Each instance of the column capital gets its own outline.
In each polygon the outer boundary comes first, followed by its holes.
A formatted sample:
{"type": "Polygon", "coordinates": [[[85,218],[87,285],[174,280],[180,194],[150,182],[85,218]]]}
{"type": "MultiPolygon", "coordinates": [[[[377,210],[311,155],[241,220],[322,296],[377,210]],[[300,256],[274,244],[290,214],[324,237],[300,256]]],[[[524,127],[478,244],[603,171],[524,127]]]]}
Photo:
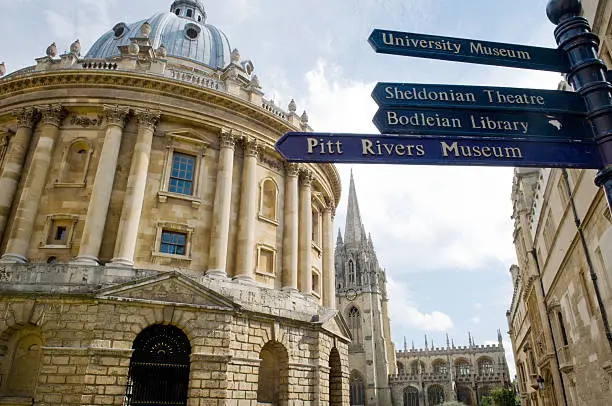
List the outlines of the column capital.
{"type": "Polygon", "coordinates": [[[312,186],[312,182],[314,179],[314,175],[313,173],[310,169],[302,168],[300,170],[300,176],[302,183],[302,187],[308,187],[308,188],[312,186]]]}
{"type": "Polygon", "coordinates": [[[37,110],[32,107],[25,107],[27,108],[22,108],[14,110],[10,113],[17,118],[18,123],[18,127],[32,128],[36,122],[39,116],[37,110]]]}
{"type": "Polygon", "coordinates": [[[245,157],[257,157],[261,151],[261,146],[254,137],[243,137],[242,141],[244,152],[245,157]]]}
{"type": "Polygon", "coordinates": [[[226,148],[234,150],[235,148],[236,141],[236,137],[233,130],[227,129],[223,129],[220,134],[219,137],[219,144],[221,149],[226,148]]]}
{"type": "Polygon", "coordinates": [[[53,104],[51,105],[39,106],[38,109],[42,115],[42,122],[47,125],[51,125],[59,128],[62,120],[65,116],[65,112],[64,107],[60,104],[53,104]]]}
{"type": "Polygon", "coordinates": [[[299,173],[299,164],[295,163],[285,163],[285,167],[286,175],[289,177],[298,177],[299,173]]]}
{"type": "Polygon", "coordinates": [[[324,197],[325,205],[323,208],[323,213],[326,214],[330,213],[332,220],[335,216],[335,206],[334,201],[333,199],[329,197],[324,197]]]}
{"type": "Polygon", "coordinates": [[[136,115],[139,125],[154,131],[158,123],[162,113],[158,110],[153,110],[146,108],[148,109],[134,109],[135,117],[136,115]]]}
{"type": "Polygon", "coordinates": [[[123,129],[130,111],[129,107],[116,105],[103,105],[103,109],[107,120],[107,126],[115,126],[119,127],[123,129]]]}

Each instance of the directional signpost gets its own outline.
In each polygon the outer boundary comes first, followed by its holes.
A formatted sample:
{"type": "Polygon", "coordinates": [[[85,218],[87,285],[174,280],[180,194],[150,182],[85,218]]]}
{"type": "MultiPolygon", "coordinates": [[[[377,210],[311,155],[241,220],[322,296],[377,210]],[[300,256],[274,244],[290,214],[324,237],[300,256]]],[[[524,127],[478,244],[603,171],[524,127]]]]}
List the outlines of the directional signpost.
{"type": "Polygon", "coordinates": [[[597,58],[598,38],[592,33],[587,20],[581,17],[581,0],[549,0],[546,14],[557,27],[554,33],[560,49],[553,49],[377,29],[369,36],[369,44],[379,53],[567,73],[567,78],[577,92],[473,86],[396,83],[379,83],[371,95],[380,107],[373,120],[382,135],[313,133],[286,133],[276,144],[277,150],[290,162],[316,162],[465,165],[590,168],[601,169],[595,182],[604,188],[610,208],[612,205],[612,85],[607,81],[605,64],[597,58]]]}

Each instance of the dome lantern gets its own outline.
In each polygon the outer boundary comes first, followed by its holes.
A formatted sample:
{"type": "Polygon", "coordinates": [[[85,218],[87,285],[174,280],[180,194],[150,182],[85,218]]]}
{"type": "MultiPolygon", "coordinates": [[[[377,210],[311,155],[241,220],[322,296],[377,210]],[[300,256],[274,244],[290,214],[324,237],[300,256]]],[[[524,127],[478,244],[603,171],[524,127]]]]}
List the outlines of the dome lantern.
{"type": "Polygon", "coordinates": [[[180,17],[187,18],[202,24],[205,24],[206,20],[206,14],[204,5],[202,0],[176,0],[172,3],[170,11],[180,17]]]}

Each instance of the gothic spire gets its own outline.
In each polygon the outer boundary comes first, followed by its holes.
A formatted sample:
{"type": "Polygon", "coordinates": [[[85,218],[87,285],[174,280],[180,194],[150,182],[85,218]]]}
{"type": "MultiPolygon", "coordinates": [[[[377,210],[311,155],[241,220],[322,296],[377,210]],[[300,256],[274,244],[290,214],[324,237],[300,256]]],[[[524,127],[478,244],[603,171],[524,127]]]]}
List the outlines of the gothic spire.
{"type": "Polygon", "coordinates": [[[342,230],[338,229],[337,244],[339,246],[343,244],[343,241],[341,231],[342,230]]]}
{"type": "Polygon", "coordinates": [[[344,237],[345,243],[361,243],[363,226],[360,214],[356,192],[353,175],[351,170],[350,184],[349,189],[348,204],[344,237]]]}

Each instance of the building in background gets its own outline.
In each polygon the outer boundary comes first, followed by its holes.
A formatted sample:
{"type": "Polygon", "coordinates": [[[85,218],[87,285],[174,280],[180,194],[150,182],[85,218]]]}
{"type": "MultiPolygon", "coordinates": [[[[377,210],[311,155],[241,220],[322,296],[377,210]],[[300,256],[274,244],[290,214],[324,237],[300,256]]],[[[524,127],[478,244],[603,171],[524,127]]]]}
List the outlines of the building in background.
{"type": "Polygon", "coordinates": [[[367,234],[361,218],[354,179],[351,173],[344,237],[338,233],[335,255],[336,280],[338,311],[344,316],[353,339],[349,347],[350,393],[351,405],[437,406],[448,400],[456,399],[467,405],[473,406],[493,388],[509,387],[510,379],[500,332],[498,332],[498,345],[476,345],[470,336],[468,347],[457,347],[448,340],[445,348],[428,347],[427,339],[424,349],[408,348],[405,341],[403,350],[396,351],[391,339],[391,328],[389,320],[385,270],[379,264],[371,235],[367,234]]]}
{"type": "Polygon", "coordinates": [[[285,131],[309,131],[307,114],[297,115],[294,101],[284,110],[265,100],[252,63],[232,49],[224,33],[209,23],[202,0],[175,0],[169,10],[134,23],[117,22],[82,56],[78,40],[61,56],[53,43],[35,65],[0,78],[0,404],[49,406],[165,404],[182,405],[348,404],[348,348],[351,334],[335,309],[333,214],[340,196],[340,179],[333,165],[288,164],[274,151],[274,143],[285,131]]]}
{"type": "MultiPolygon", "coordinates": [[[[518,263],[510,269],[514,286],[514,294],[507,314],[516,365],[519,388],[523,405],[597,405],[612,404],[612,335],[610,331],[610,310],[612,306],[612,223],[604,192],[593,183],[597,171],[568,169],[516,169],[512,193],[514,228],[514,241],[518,263]]],[[[585,17],[589,19],[595,33],[601,38],[600,57],[608,66],[612,66],[610,35],[612,31],[610,26],[612,10],[610,1],[583,1],[585,17]]],[[[568,85],[562,84],[559,89],[566,89],[568,85]]]]}

